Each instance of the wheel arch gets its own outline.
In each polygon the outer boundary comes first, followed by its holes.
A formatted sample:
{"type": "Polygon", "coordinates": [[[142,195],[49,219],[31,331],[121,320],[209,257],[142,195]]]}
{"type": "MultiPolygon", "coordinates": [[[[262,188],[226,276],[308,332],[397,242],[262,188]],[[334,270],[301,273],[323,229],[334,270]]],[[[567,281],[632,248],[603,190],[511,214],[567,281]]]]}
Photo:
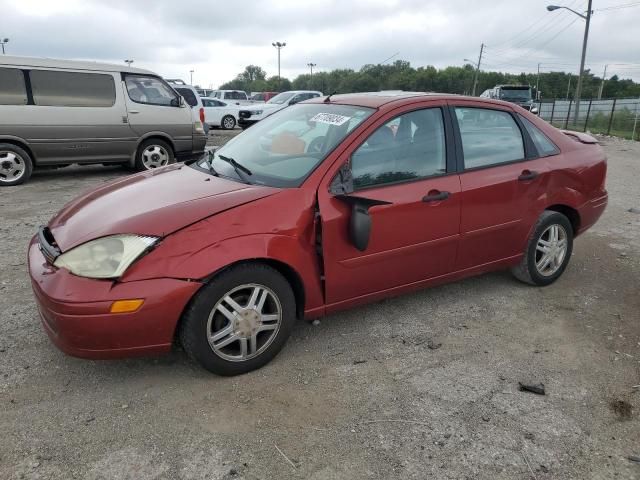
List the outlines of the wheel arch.
{"type": "Polygon", "coordinates": [[[579,212],[574,208],[568,205],[564,204],[555,204],[547,207],[545,210],[558,212],[566,216],[571,224],[573,230],[574,236],[578,234],[581,224],[581,220],[579,212]]]}
{"type": "Polygon", "coordinates": [[[27,141],[22,139],[18,137],[12,137],[0,137],[0,143],[4,143],[13,145],[23,149],[28,153],[34,166],[37,164],[37,159],[33,151],[30,147],[27,141]]]}

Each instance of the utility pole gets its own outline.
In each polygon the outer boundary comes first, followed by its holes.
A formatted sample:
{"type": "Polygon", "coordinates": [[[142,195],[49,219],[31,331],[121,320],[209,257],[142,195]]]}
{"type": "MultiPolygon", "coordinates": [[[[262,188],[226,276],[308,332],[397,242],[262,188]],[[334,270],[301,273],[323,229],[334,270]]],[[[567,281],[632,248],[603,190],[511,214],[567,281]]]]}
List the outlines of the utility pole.
{"type": "Polygon", "coordinates": [[[193,74],[195,70],[193,69],[191,69],[190,72],[190,85],[193,85],[193,74]]]}
{"type": "Polygon", "coordinates": [[[598,94],[598,100],[601,100],[605,83],[607,69],[608,65],[605,65],[602,79],[598,94]]]}
{"type": "Polygon", "coordinates": [[[4,38],[0,40],[0,44],[2,48],[2,54],[5,54],[5,44],[9,42],[9,38],[4,38]]]}
{"type": "Polygon", "coordinates": [[[280,89],[281,77],[281,72],[280,68],[281,62],[280,63],[281,56],[281,52],[280,54],[281,49],[285,47],[286,46],[286,42],[274,42],[273,41],[272,46],[276,48],[278,52],[278,90],[280,89]]]}
{"type": "Polygon", "coordinates": [[[480,52],[476,69],[474,77],[474,81],[472,89],[472,96],[475,96],[478,82],[478,78],[479,72],[480,67],[484,49],[484,43],[482,43],[481,46],[480,52]]]}
{"type": "Polygon", "coordinates": [[[569,78],[567,90],[566,99],[567,101],[569,98],[569,96],[571,84],[571,74],[569,74],[569,78]]]}
{"type": "Polygon", "coordinates": [[[537,70],[536,89],[536,98],[539,94],[539,87],[540,71],[541,63],[538,63],[537,70]]]}

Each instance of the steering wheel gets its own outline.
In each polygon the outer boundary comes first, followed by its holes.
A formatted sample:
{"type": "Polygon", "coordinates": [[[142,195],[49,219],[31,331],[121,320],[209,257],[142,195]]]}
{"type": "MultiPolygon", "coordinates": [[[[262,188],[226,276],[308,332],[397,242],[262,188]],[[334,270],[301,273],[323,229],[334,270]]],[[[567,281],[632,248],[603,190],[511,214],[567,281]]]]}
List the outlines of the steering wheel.
{"type": "Polygon", "coordinates": [[[321,136],[317,137],[311,141],[307,148],[307,153],[322,153],[326,139],[326,136],[321,136]]]}

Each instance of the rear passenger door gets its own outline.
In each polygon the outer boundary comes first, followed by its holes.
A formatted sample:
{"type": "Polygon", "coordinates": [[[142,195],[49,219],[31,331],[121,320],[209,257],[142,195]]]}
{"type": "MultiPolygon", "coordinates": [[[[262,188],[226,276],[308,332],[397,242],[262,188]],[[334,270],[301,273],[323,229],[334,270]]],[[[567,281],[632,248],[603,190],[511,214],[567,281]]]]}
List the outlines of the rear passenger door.
{"type": "Polygon", "coordinates": [[[15,134],[28,140],[39,165],[50,163],[98,162],[121,161],[127,160],[135,144],[135,139],[126,120],[126,113],[121,91],[117,88],[119,75],[108,72],[101,73],[38,69],[32,69],[27,72],[31,87],[31,97],[28,104],[21,108],[23,121],[18,123],[15,134]]]}
{"type": "Polygon", "coordinates": [[[546,161],[537,157],[536,150],[518,118],[509,107],[463,100],[451,103],[452,115],[457,133],[457,141],[461,188],[461,228],[460,247],[456,263],[456,270],[462,270],[516,257],[523,252],[529,232],[538,214],[537,200],[546,192],[547,175],[548,169],[546,161]]]}

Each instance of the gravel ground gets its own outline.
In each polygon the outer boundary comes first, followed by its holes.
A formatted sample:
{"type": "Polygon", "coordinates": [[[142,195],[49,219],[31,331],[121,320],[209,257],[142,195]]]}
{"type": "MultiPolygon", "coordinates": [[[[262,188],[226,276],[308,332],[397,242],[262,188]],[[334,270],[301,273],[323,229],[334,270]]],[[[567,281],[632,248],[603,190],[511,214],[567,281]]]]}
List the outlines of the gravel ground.
{"type": "MultiPolygon", "coordinates": [[[[236,378],[214,377],[187,360],[182,351],[160,358],[97,362],[69,358],[52,347],[41,328],[26,273],[25,254],[29,238],[52,214],[81,191],[126,173],[116,167],[74,167],[37,173],[26,186],[0,189],[3,266],[0,276],[0,478],[53,479],[361,479],[640,479],[640,465],[627,457],[640,454],[640,387],[640,339],[640,215],[627,210],[640,207],[640,144],[604,138],[609,160],[610,205],[600,222],[577,241],[570,266],[560,281],[547,288],[533,288],[516,282],[508,273],[494,273],[325,317],[317,327],[300,321],[283,352],[264,369],[236,378]],[[518,391],[518,381],[544,382],[547,396],[518,391]]],[[[209,144],[221,145],[230,134],[216,130],[209,144]]]]}

